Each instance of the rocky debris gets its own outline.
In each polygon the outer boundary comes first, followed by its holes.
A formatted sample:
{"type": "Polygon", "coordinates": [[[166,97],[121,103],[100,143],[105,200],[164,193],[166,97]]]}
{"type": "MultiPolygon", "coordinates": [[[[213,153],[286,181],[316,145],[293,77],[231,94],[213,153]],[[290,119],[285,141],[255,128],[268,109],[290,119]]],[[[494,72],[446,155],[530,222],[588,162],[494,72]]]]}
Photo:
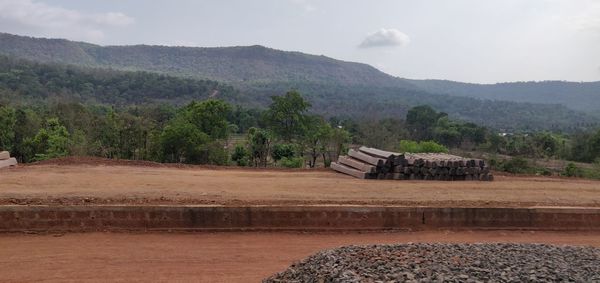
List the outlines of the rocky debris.
{"type": "Polygon", "coordinates": [[[588,247],[560,246],[536,244],[409,244],[395,245],[348,246],[335,249],[322,251],[298,263],[294,264],[284,271],[264,280],[263,282],[600,282],[600,249],[588,247]]]}

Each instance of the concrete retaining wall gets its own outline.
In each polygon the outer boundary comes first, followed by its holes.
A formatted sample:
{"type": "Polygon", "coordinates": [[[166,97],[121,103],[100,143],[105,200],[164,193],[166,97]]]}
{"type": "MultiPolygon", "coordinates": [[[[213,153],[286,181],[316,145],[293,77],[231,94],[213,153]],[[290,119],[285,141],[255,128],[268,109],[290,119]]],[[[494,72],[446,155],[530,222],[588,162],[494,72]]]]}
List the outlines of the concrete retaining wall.
{"type": "Polygon", "coordinates": [[[400,229],[422,230],[427,229],[522,229],[545,230],[600,230],[600,208],[445,208],[411,207],[333,206],[261,206],[239,207],[200,206],[20,206],[0,206],[0,232],[19,231],[88,231],[111,230],[137,230],[141,231],[158,230],[367,230],[400,229]]]}

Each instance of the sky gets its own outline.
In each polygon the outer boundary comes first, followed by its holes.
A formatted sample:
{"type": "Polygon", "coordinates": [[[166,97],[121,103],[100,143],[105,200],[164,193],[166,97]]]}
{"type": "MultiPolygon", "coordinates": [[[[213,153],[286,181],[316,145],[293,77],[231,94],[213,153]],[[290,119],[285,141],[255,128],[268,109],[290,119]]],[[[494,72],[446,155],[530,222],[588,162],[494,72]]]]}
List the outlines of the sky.
{"type": "Polygon", "coordinates": [[[574,81],[600,81],[600,0],[417,0],[413,1],[393,0],[213,0],[152,0],[0,0],[0,31],[22,35],[68,39],[106,45],[120,45],[143,44],[208,47],[223,46],[261,45],[277,49],[323,55],[342,60],[366,63],[394,76],[416,79],[443,79],[467,82],[488,83],[515,81],[563,80],[574,81]]]}

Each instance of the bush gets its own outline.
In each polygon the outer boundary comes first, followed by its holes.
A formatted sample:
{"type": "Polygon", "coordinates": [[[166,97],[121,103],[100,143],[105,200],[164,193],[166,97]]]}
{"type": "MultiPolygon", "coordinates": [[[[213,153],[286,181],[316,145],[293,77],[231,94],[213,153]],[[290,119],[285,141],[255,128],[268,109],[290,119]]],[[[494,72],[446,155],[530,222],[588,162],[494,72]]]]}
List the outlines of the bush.
{"type": "Polygon", "coordinates": [[[582,169],[581,169],[571,162],[572,163],[568,163],[564,170],[564,175],[570,177],[582,177],[583,173],[582,169]]]}
{"type": "Polygon", "coordinates": [[[537,175],[548,176],[552,176],[553,174],[553,173],[550,169],[542,167],[536,169],[536,173],[537,175]]]}
{"type": "Polygon", "coordinates": [[[444,146],[433,141],[425,141],[419,142],[408,140],[400,140],[400,152],[419,153],[448,153],[448,149],[444,146]]]}
{"type": "Polygon", "coordinates": [[[421,152],[440,153],[448,153],[449,150],[444,146],[433,141],[425,141],[420,143],[421,151],[421,152]]]}
{"type": "Polygon", "coordinates": [[[594,168],[583,168],[581,173],[583,178],[594,179],[600,179],[600,168],[596,167],[594,168]]]}
{"type": "Polygon", "coordinates": [[[293,157],[291,158],[283,157],[280,161],[281,166],[289,168],[302,168],[304,164],[304,159],[300,157],[293,157]]]}
{"type": "Polygon", "coordinates": [[[231,160],[235,162],[239,166],[248,166],[250,162],[249,163],[250,157],[250,152],[242,145],[236,145],[234,151],[231,156],[231,160]]]}
{"type": "Polygon", "coordinates": [[[288,158],[288,159],[293,157],[296,156],[296,146],[293,144],[275,144],[272,149],[271,156],[273,160],[277,162],[283,158],[288,158]]]}
{"type": "Polygon", "coordinates": [[[216,142],[209,143],[205,148],[205,153],[207,154],[205,163],[216,165],[229,165],[229,153],[220,142],[214,141],[216,142]]]}
{"type": "Polygon", "coordinates": [[[504,161],[501,167],[503,171],[515,174],[520,173],[531,173],[534,168],[532,168],[529,164],[527,160],[521,157],[515,157],[505,162],[504,161]]]}
{"type": "Polygon", "coordinates": [[[492,170],[495,170],[496,168],[500,168],[501,166],[500,162],[495,154],[491,156],[490,156],[487,161],[488,164],[492,170]]]}

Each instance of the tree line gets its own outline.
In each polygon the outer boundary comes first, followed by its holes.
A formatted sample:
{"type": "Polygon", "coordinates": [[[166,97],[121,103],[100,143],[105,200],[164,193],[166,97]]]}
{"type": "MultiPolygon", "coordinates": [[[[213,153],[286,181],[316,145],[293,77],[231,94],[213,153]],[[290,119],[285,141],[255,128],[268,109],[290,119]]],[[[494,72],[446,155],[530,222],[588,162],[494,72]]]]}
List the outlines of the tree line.
{"type": "Polygon", "coordinates": [[[210,99],[192,102],[180,107],[163,104],[117,107],[94,104],[59,103],[36,106],[32,105],[0,105],[0,149],[8,150],[21,162],[31,162],[70,155],[178,163],[253,166],[260,167],[270,166],[303,167],[327,166],[346,150],[350,144],[358,144],[396,151],[428,151],[445,152],[450,148],[536,158],[555,158],[586,162],[596,161],[600,156],[600,131],[581,132],[570,135],[549,132],[500,134],[472,123],[450,119],[446,113],[436,111],[428,106],[412,107],[403,119],[388,118],[374,119],[326,118],[311,111],[311,104],[298,92],[293,90],[279,96],[273,96],[267,109],[253,109],[231,104],[222,100],[210,99]]]}
{"type": "Polygon", "coordinates": [[[245,166],[265,166],[274,164],[291,167],[301,167],[306,164],[314,168],[319,158],[327,164],[337,157],[350,141],[350,135],[346,130],[332,125],[321,116],[308,113],[310,105],[297,91],[290,91],[284,95],[273,97],[271,105],[265,110],[248,109],[219,100],[211,99],[192,102],[180,108],[167,105],[149,105],[121,108],[73,103],[60,103],[49,106],[0,106],[0,149],[8,150],[22,162],[30,162],[71,155],[181,163],[226,165],[233,163],[245,166]],[[232,136],[243,136],[242,141],[237,144],[232,143],[232,136]]]}

